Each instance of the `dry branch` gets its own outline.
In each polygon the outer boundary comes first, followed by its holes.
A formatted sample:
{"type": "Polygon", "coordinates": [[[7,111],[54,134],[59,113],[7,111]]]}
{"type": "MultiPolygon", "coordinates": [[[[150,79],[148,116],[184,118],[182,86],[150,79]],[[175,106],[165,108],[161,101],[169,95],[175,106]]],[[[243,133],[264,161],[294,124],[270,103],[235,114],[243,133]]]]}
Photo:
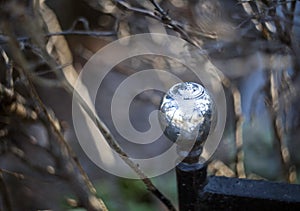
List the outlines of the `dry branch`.
{"type": "MultiPolygon", "coordinates": [[[[66,90],[70,92],[74,95],[83,109],[94,122],[108,143],[120,156],[139,176],[145,184],[150,192],[151,192],[169,208],[169,210],[175,210],[175,209],[171,202],[155,187],[151,181],[133,161],[129,157],[121,148],[117,143],[117,142],[103,122],[99,118],[96,113],[94,107],[91,107],[92,103],[86,102],[74,88],[76,80],[78,76],[74,68],[70,64],[70,66],[63,68],[64,77],[67,81],[67,83],[63,83],[66,90]]],[[[67,43],[63,37],[51,37],[50,43],[52,47],[56,48],[57,57],[61,65],[72,62],[72,56],[69,50],[67,43]]],[[[61,31],[60,27],[54,13],[43,3],[40,6],[41,14],[50,32],[61,31]]]]}
{"type": "Polygon", "coordinates": [[[10,211],[12,211],[12,206],[11,201],[9,196],[9,192],[5,182],[1,171],[0,172],[0,188],[2,199],[3,205],[5,210],[10,211]]]}

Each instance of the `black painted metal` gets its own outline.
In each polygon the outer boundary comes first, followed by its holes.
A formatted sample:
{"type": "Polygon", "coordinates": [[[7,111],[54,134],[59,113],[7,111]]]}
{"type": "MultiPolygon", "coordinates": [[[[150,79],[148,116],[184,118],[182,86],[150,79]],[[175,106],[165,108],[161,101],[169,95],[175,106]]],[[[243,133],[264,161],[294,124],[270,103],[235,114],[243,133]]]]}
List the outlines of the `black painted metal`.
{"type": "Polygon", "coordinates": [[[283,183],[278,183],[266,181],[220,177],[213,176],[207,178],[207,182],[204,188],[199,189],[198,199],[199,206],[197,210],[300,210],[300,185],[295,185],[283,183]]]}
{"type": "Polygon", "coordinates": [[[178,193],[179,203],[179,209],[182,210],[198,210],[199,208],[199,200],[198,193],[204,186],[206,182],[206,166],[204,166],[200,164],[195,164],[179,163],[176,168],[177,180],[178,193]]]}
{"type": "Polygon", "coordinates": [[[177,151],[180,161],[176,168],[178,190],[179,204],[180,211],[217,210],[300,210],[300,185],[296,185],[244,179],[220,177],[212,176],[207,178],[207,166],[198,162],[202,151],[203,145],[209,133],[211,125],[216,119],[214,102],[210,96],[201,85],[196,84],[192,82],[187,82],[174,85],[163,98],[160,108],[160,122],[166,136],[172,141],[177,143],[177,151]],[[195,121],[196,114],[203,117],[195,121]]]}
{"type": "Polygon", "coordinates": [[[179,163],[176,168],[178,188],[179,206],[180,211],[216,210],[300,210],[300,185],[296,185],[258,180],[254,180],[233,178],[220,177],[214,176],[206,177],[206,166],[198,164],[179,163]]]}

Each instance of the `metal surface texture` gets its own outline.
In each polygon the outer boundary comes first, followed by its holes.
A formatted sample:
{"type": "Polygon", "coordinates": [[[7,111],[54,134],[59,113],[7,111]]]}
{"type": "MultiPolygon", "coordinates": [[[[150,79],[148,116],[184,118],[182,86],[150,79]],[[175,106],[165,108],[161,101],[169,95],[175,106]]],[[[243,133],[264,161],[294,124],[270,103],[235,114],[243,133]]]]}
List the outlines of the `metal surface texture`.
{"type": "Polygon", "coordinates": [[[216,111],[214,101],[206,90],[199,84],[192,82],[187,82],[174,85],[166,94],[163,98],[160,108],[160,122],[166,136],[172,141],[177,143],[177,152],[181,162],[178,163],[176,167],[179,205],[180,210],[198,210],[199,202],[198,192],[202,189],[206,181],[206,164],[199,163],[199,159],[202,151],[203,145],[208,135],[212,125],[215,123],[216,111]]]}
{"type": "Polygon", "coordinates": [[[198,196],[197,205],[197,209],[190,209],[193,210],[290,210],[300,210],[300,185],[291,184],[274,182],[260,180],[256,180],[233,178],[211,176],[207,178],[205,185],[198,189],[198,196]]]}
{"type": "Polygon", "coordinates": [[[278,183],[245,179],[220,177],[214,176],[207,177],[207,162],[199,162],[203,145],[215,120],[216,112],[214,102],[208,93],[201,85],[191,82],[185,82],[173,86],[163,98],[160,109],[160,122],[165,134],[169,139],[177,144],[177,151],[180,159],[176,167],[179,207],[179,211],[220,210],[300,210],[300,185],[295,185],[282,183],[278,183]]]}
{"type": "Polygon", "coordinates": [[[186,82],[177,84],[170,88],[170,89],[163,98],[160,108],[160,115],[159,117],[162,128],[164,128],[165,135],[172,141],[175,142],[178,140],[204,142],[208,133],[209,133],[211,124],[214,120],[215,108],[214,102],[206,90],[200,85],[196,83],[192,82],[186,82]]]}

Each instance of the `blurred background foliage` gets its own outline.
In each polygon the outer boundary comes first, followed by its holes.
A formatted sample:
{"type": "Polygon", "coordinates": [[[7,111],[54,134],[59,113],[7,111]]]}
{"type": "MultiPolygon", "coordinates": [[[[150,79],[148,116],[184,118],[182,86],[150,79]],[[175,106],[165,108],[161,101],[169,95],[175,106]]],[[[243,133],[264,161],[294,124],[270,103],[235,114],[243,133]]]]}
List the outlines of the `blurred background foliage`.
{"type": "MultiPolygon", "coordinates": [[[[89,160],[80,147],[74,133],[71,109],[72,97],[61,79],[65,77],[71,83],[91,56],[104,46],[117,39],[135,34],[152,32],[168,34],[180,37],[206,52],[210,60],[221,72],[222,82],[226,93],[228,114],[225,132],[221,143],[209,167],[209,174],[298,183],[300,179],[299,99],[300,45],[300,3],[295,0],[259,0],[255,1],[223,0],[129,0],[125,1],[109,0],[46,0],[8,1],[2,0],[0,4],[0,144],[0,189],[2,210],[105,210],[102,199],[109,210],[165,210],[163,204],[150,193],[142,182],[118,178],[101,170],[89,160]]],[[[126,141],[117,132],[113,125],[110,114],[110,102],[115,88],[129,75],[146,68],[170,69],[184,81],[194,80],[194,76],[181,65],[169,59],[156,56],[129,58],[117,66],[108,74],[100,88],[96,102],[98,115],[108,127],[120,145],[126,141]]],[[[148,91],[139,95],[132,103],[131,122],[137,129],[144,131],[148,129],[148,114],[158,107],[162,93],[148,91]]],[[[176,189],[175,172],[171,172],[153,179],[153,183],[176,205],[176,189]]],[[[165,144],[159,143],[142,150],[141,154],[150,155],[165,144]]],[[[161,137],[162,143],[167,138],[161,137]]]]}

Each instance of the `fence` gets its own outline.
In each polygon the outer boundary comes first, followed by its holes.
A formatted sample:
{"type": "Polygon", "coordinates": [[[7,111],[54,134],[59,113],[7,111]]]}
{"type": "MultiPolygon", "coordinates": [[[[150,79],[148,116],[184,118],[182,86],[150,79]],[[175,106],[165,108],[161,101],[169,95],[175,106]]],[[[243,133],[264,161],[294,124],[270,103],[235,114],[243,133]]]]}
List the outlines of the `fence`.
{"type": "Polygon", "coordinates": [[[215,109],[214,102],[208,93],[200,84],[189,82],[174,85],[165,96],[162,101],[160,109],[160,121],[166,135],[171,140],[177,143],[177,150],[180,160],[176,168],[179,203],[180,211],[217,210],[300,210],[300,185],[279,183],[259,180],[254,180],[213,176],[207,176],[207,163],[198,161],[202,152],[203,144],[207,138],[210,130],[211,125],[213,125],[215,109]]]}
{"type": "Polygon", "coordinates": [[[180,162],[176,168],[179,203],[180,211],[217,210],[300,210],[300,185],[280,183],[258,180],[254,180],[213,176],[207,177],[206,165],[195,163],[188,163],[180,162]]]}

